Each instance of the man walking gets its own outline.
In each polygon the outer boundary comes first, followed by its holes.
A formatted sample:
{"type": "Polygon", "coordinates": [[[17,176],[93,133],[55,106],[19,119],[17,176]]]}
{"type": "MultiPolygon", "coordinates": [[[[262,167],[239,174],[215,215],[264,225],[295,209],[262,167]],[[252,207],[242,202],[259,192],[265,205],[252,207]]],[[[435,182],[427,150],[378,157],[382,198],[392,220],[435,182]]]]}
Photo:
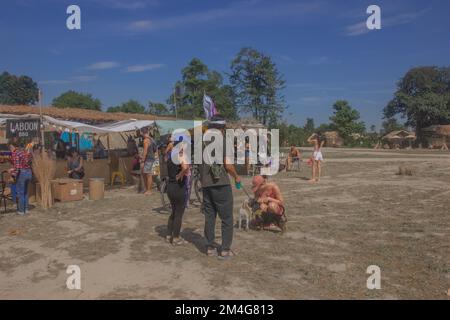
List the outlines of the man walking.
{"type": "MultiPolygon", "coordinates": [[[[226,154],[225,138],[223,138],[224,143],[223,148],[223,152],[224,160],[221,164],[217,163],[208,164],[203,161],[200,167],[200,173],[203,196],[203,210],[205,217],[205,227],[204,232],[207,243],[207,256],[217,256],[217,250],[215,244],[215,228],[217,215],[219,215],[221,222],[221,229],[222,243],[219,256],[220,259],[230,259],[233,255],[231,248],[233,237],[233,196],[230,181],[228,174],[234,178],[236,184],[239,185],[241,180],[235,169],[232,159],[227,159],[226,154]]],[[[219,129],[222,133],[222,137],[225,137],[225,120],[216,114],[208,123],[208,129],[219,129]]]]}

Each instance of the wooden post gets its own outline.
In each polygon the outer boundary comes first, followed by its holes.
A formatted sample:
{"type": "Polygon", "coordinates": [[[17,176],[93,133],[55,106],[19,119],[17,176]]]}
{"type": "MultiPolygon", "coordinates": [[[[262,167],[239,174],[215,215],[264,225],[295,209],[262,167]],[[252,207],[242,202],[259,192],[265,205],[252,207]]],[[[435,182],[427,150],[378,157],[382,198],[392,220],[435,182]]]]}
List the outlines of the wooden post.
{"type": "Polygon", "coordinates": [[[41,146],[41,150],[44,150],[45,146],[44,126],[43,120],[42,107],[42,97],[43,95],[41,90],[39,88],[38,95],[39,102],[40,118],[40,133],[41,133],[40,137],[41,141],[40,142],[41,146]]]}

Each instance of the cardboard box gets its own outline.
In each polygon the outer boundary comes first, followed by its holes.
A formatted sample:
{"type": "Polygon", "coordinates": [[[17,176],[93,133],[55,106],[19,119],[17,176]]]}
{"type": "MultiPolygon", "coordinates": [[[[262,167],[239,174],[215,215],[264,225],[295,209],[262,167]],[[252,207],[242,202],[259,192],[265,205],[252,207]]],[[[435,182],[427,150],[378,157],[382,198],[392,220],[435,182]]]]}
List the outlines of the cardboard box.
{"type": "Polygon", "coordinates": [[[63,202],[78,201],[83,199],[83,181],[74,179],[57,179],[51,181],[52,185],[52,193],[54,199],[63,202]]]}

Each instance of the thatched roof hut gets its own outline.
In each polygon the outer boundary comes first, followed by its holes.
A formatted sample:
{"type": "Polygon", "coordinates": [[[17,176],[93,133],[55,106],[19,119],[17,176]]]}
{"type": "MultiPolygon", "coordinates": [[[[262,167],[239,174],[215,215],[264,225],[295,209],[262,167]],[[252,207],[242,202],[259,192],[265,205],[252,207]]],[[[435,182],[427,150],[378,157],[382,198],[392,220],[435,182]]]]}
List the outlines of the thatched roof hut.
{"type": "Polygon", "coordinates": [[[422,133],[425,140],[430,147],[435,148],[440,148],[444,146],[445,145],[449,146],[450,142],[450,125],[435,125],[422,129],[422,133]]]}
{"type": "Polygon", "coordinates": [[[268,128],[258,121],[252,118],[244,118],[237,121],[231,121],[227,122],[227,126],[228,128],[237,129],[243,129],[244,131],[248,129],[254,129],[258,131],[260,129],[266,129],[268,128]]]}
{"type": "Polygon", "coordinates": [[[414,132],[412,132],[405,130],[395,130],[397,131],[393,131],[383,136],[382,139],[388,141],[396,141],[400,139],[402,140],[405,139],[416,139],[416,136],[414,132]]]}
{"type": "Polygon", "coordinates": [[[340,137],[339,133],[336,131],[328,131],[323,133],[324,137],[325,136],[326,143],[325,141],[325,146],[330,147],[341,147],[344,145],[344,141],[342,137],[340,137]]]}
{"type": "MultiPolygon", "coordinates": [[[[163,116],[159,116],[147,114],[121,113],[122,112],[112,113],[93,110],[74,108],[58,108],[49,106],[51,107],[43,107],[42,110],[43,115],[45,115],[60,119],[81,122],[90,124],[94,124],[119,121],[132,119],[141,120],[175,120],[175,117],[163,116]]],[[[0,114],[24,115],[29,114],[39,114],[40,111],[38,107],[21,105],[17,106],[5,105],[0,105],[0,114]]]]}
{"type": "Polygon", "coordinates": [[[385,135],[381,138],[383,142],[383,143],[387,144],[390,148],[404,148],[411,147],[413,142],[416,140],[416,133],[405,130],[397,130],[389,133],[385,135]]]}

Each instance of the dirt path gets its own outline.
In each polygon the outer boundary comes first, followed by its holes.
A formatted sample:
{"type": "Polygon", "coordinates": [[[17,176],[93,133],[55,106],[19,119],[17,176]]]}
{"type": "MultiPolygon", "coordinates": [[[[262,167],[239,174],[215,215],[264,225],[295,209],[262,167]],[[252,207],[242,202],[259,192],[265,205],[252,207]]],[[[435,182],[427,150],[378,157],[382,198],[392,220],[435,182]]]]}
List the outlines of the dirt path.
{"type": "MultiPolygon", "coordinates": [[[[135,194],[132,188],[108,191],[106,199],[98,202],[84,201],[59,205],[46,212],[35,209],[27,218],[8,214],[0,217],[0,298],[36,298],[89,299],[108,298],[189,299],[256,299],[381,298],[386,299],[427,298],[448,299],[445,293],[450,286],[450,157],[436,153],[413,155],[391,151],[388,160],[385,152],[334,149],[325,151],[324,177],[319,185],[306,182],[309,172],[307,168],[300,172],[282,173],[274,177],[285,195],[288,215],[288,232],[282,236],[272,232],[235,231],[234,247],[238,254],[232,261],[218,261],[203,254],[203,218],[198,207],[193,206],[186,213],[183,226],[183,235],[190,243],[183,247],[169,247],[163,240],[167,214],[157,209],[160,205],[158,195],[147,197],[135,194]],[[382,289],[372,291],[366,289],[366,270],[369,265],[379,265],[382,273],[382,289]],[[67,265],[78,265],[81,269],[82,290],[69,291],[66,287],[67,265]],[[417,169],[417,175],[410,177],[396,176],[398,164],[413,164],[417,169]]],[[[242,192],[235,191],[235,215],[245,196],[242,192]]],[[[219,223],[216,231],[220,235],[219,223]]]]}

